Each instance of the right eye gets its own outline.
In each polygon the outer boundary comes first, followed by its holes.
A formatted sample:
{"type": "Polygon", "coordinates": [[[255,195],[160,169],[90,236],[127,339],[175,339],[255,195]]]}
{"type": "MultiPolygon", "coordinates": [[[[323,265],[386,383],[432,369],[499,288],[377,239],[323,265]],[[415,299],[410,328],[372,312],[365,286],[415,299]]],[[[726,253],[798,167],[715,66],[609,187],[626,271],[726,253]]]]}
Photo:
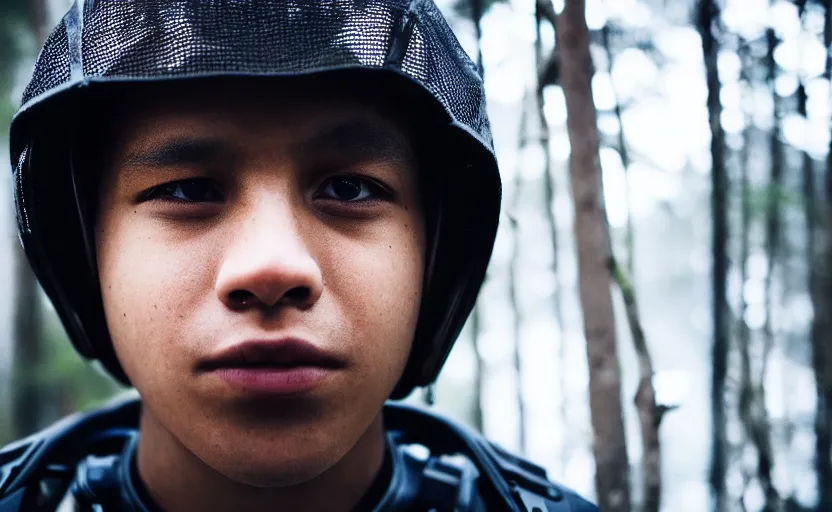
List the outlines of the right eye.
{"type": "Polygon", "coordinates": [[[212,180],[205,178],[194,178],[190,179],[171,182],[155,186],[143,192],[139,198],[140,202],[153,200],[157,200],[190,203],[220,202],[224,199],[218,185],[212,180]]]}

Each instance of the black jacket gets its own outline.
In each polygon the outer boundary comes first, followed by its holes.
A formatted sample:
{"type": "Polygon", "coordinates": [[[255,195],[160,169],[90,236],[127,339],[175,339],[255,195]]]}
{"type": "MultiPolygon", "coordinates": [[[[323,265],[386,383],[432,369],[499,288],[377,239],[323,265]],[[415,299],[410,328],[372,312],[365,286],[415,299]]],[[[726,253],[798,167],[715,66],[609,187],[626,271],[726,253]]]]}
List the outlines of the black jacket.
{"type": "MultiPolygon", "coordinates": [[[[363,502],[362,509],[377,511],[455,511],[596,512],[597,508],[574,493],[548,481],[543,469],[523,459],[510,455],[473,432],[427,411],[390,402],[384,409],[388,446],[385,481],[369,503],[363,502]]],[[[69,504],[69,510],[151,512],[158,511],[136,476],[133,458],[138,437],[139,399],[131,398],[91,412],[71,416],[36,434],[0,449],[0,512],[54,511],[69,504]]]]}

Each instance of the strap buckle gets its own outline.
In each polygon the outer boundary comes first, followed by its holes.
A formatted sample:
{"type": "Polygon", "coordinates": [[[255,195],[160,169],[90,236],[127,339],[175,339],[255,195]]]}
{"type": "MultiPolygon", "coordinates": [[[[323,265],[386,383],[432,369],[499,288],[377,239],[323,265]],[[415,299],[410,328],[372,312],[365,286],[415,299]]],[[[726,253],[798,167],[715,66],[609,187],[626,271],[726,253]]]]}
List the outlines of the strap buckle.
{"type": "Polygon", "coordinates": [[[501,473],[511,486],[511,493],[516,502],[523,507],[526,512],[546,512],[552,509],[547,506],[547,502],[564,502],[565,495],[552,483],[548,479],[545,469],[527,460],[511,454],[493,443],[489,443],[492,448],[501,473]]]}

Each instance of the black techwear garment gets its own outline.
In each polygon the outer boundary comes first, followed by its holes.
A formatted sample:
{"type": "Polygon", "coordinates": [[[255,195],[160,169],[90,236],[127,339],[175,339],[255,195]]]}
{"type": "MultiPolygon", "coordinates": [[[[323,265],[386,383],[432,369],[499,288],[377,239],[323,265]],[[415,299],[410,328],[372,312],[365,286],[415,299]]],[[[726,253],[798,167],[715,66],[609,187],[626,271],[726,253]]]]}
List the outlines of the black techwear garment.
{"type": "MultiPolygon", "coordinates": [[[[387,465],[359,505],[361,512],[426,511],[491,512],[495,511],[542,512],[597,512],[598,508],[568,490],[548,481],[544,470],[525,460],[509,455],[465,428],[421,410],[391,403],[384,410],[387,433],[387,465]]],[[[52,512],[62,505],[81,512],[159,512],[138,478],[134,460],[141,404],[136,398],[118,400],[102,409],[68,418],[44,431],[0,450],[0,512],[52,512]]]]}
{"type": "Polygon", "coordinates": [[[472,308],[483,279],[496,235],[501,191],[481,79],[436,6],[429,0],[78,0],[46,41],[24,96],[24,103],[12,122],[10,151],[15,177],[20,239],[42,286],[52,300],[77,350],[86,357],[96,359],[122,383],[128,381],[114,354],[105,323],[91,241],[89,170],[77,141],[98,107],[96,96],[119,85],[224,76],[287,77],[319,75],[335,88],[358,77],[401,103],[405,115],[424,128],[418,136],[422,152],[434,159],[422,169],[424,181],[430,184],[429,233],[425,291],[411,359],[391,398],[403,398],[415,387],[433,383],[472,308]]]}

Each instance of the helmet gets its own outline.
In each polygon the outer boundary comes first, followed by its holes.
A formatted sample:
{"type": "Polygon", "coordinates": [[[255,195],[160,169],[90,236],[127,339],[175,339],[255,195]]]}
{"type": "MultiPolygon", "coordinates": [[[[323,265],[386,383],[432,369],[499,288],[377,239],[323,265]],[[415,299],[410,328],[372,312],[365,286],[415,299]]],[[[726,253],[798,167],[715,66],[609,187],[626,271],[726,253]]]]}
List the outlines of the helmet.
{"type": "Polygon", "coordinates": [[[271,77],[326,75],[333,85],[356,76],[379,84],[407,104],[406,113],[431,127],[420,135],[420,148],[437,162],[421,172],[430,174],[429,241],[423,298],[410,360],[391,398],[404,398],[416,387],[433,383],[473,306],[486,272],[497,229],[501,190],[481,78],[434,3],[430,0],[77,0],[44,44],[10,132],[10,152],[15,181],[15,201],[21,242],[41,285],[52,301],[76,349],[85,357],[98,360],[115,379],[129,385],[112,347],[103,310],[92,242],[89,201],[85,199],[84,164],[78,139],[99,92],[123,85],[224,76],[271,77]]]}

